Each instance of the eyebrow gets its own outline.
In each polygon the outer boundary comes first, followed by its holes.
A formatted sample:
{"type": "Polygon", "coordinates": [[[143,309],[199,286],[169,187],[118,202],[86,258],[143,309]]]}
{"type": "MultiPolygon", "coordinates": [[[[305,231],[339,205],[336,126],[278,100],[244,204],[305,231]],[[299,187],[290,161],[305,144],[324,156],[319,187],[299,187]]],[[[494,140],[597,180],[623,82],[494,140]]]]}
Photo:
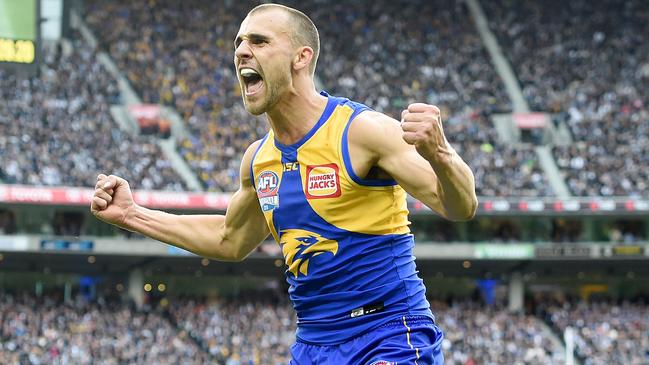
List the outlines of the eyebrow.
{"type": "Polygon", "coordinates": [[[253,43],[264,42],[269,42],[270,38],[264,35],[256,33],[249,33],[251,34],[237,36],[234,42],[235,49],[236,48],[241,44],[243,40],[248,40],[253,43]]]}

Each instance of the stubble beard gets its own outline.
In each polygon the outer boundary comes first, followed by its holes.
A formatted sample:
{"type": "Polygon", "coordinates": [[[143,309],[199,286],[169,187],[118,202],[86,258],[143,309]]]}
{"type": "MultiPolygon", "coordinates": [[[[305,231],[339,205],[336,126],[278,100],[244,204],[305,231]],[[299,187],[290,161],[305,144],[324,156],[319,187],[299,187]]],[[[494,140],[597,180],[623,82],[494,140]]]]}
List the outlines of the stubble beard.
{"type": "Polygon", "coordinates": [[[274,82],[268,82],[264,80],[265,95],[263,100],[258,106],[254,106],[247,102],[244,95],[244,105],[247,111],[251,114],[257,116],[261,115],[265,113],[278,103],[282,93],[282,89],[285,89],[290,83],[289,77],[283,74],[274,82]]]}

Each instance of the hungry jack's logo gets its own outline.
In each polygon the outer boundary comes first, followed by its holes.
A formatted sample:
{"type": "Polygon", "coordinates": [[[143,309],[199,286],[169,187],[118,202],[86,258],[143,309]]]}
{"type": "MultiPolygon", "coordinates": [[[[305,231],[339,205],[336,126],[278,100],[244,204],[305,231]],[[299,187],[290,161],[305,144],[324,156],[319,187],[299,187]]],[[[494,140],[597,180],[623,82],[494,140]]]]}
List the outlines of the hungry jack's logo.
{"type": "Polygon", "coordinates": [[[305,194],[308,199],[329,198],[341,196],[341,190],[338,165],[334,163],[328,163],[330,164],[316,165],[308,165],[306,173],[306,188],[305,194]]]}
{"type": "Polygon", "coordinates": [[[321,254],[329,252],[336,256],[338,249],[338,242],[324,237],[316,233],[299,229],[287,229],[280,232],[280,243],[288,270],[296,277],[300,274],[306,276],[308,273],[308,268],[310,259],[321,254]]]}

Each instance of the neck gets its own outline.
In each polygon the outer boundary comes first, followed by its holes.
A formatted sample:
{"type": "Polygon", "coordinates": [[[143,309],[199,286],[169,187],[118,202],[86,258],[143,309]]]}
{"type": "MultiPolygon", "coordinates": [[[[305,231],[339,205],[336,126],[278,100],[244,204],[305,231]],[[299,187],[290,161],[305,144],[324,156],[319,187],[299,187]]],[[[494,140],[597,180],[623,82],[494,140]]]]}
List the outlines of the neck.
{"type": "Polygon", "coordinates": [[[285,145],[290,145],[296,143],[306,135],[314,126],[322,114],[327,104],[327,98],[321,95],[315,90],[315,86],[311,83],[311,87],[297,88],[292,88],[286,92],[272,109],[267,111],[267,116],[276,140],[285,145]]]}

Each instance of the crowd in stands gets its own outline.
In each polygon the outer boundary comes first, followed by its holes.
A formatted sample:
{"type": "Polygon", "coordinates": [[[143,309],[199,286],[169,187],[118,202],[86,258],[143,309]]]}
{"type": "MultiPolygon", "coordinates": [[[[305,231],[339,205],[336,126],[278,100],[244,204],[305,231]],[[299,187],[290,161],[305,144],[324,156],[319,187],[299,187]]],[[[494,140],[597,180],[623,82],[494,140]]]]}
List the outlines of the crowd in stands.
{"type": "Polygon", "coordinates": [[[183,185],[168,162],[163,158],[155,140],[133,137],[121,131],[113,121],[109,111],[109,105],[119,102],[117,83],[97,61],[96,52],[83,42],[78,35],[74,34],[70,43],[62,42],[54,47],[44,47],[40,75],[27,77],[0,69],[0,162],[0,182],[16,184],[93,187],[98,173],[109,172],[128,178],[133,187],[144,189],[163,189],[182,190],[183,185]]]}
{"type": "Polygon", "coordinates": [[[158,103],[174,107],[184,120],[189,136],[179,142],[179,151],[195,172],[207,190],[232,191],[238,188],[239,162],[244,149],[256,139],[266,133],[266,122],[247,113],[243,107],[238,81],[233,67],[233,39],[248,8],[248,2],[231,2],[229,6],[221,2],[158,0],[154,2],[136,2],[121,0],[108,2],[95,1],[87,4],[87,20],[97,34],[103,48],[107,50],[143,100],[148,103],[158,103]]]}
{"type": "Polygon", "coordinates": [[[257,299],[249,301],[228,301],[220,300],[211,302],[196,300],[185,300],[174,303],[170,310],[180,329],[184,330],[197,339],[211,355],[229,365],[259,364],[280,365],[288,364],[290,359],[289,349],[295,340],[296,317],[289,303],[273,304],[266,300],[257,299]]]}
{"type": "Polygon", "coordinates": [[[607,302],[582,302],[572,305],[568,303],[561,305],[550,306],[545,312],[546,317],[553,326],[561,333],[568,327],[572,327],[574,331],[576,354],[581,358],[584,365],[640,365],[649,364],[649,307],[642,303],[624,303],[618,304],[607,302]]]}
{"type": "Polygon", "coordinates": [[[594,2],[585,0],[565,1],[556,0],[539,2],[507,0],[497,2],[483,1],[490,23],[514,68],[531,108],[558,114],[557,120],[566,122],[575,142],[570,145],[554,147],[554,155],[572,193],[579,196],[646,196],[649,189],[649,172],[645,167],[649,162],[649,95],[646,91],[649,83],[649,44],[646,40],[646,25],[649,21],[649,3],[641,0],[622,1],[608,0],[594,2]]]}
{"type": "MultiPolygon", "coordinates": [[[[14,294],[3,292],[0,298],[0,363],[9,365],[70,364],[111,364],[138,363],[165,364],[286,365],[290,357],[289,348],[294,341],[295,315],[288,302],[261,295],[254,298],[222,299],[191,298],[163,300],[165,304],[155,308],[150,304],[138,310],[131,304],[109,296],[90,301],[80,295],[67,302],[52,294],[37,297],[31,294],[14,294]]],[[[527,365],[564,363],[564,355],[561,344],[563,330],[569,326],[576,329],[576,353],[584,365],[642,365],[649,363],[649,309],[642,303],[611,304],[606,302],[549,304],[553,301],[540,302],[539,317],[511,312],[497,306],[488,306],[472,301],[433,302],[437,325],[444,330],[443,350],[446,364],[455,365],[527,365]],[[545,319],[552,328],[542,326],[545,319]],[[559,336],[552,339],[551,330],[559,336]]]]}
{"type": "Polygon", "coordinates": [[[3,293],[0,297],[0,364],[9,365],[42,365],[46,364],[69,365],[96,364],[117,365],[121,364],[202,365],[210,362],[209,356],[184,332],[175,329],[164,316],[156,312],[138,312],[125,304],[108,302],[101,300],[91,303],[80,297],[72,303],[65,304],[55,296],[46,296],[39,298],[27,294],[17,295],[3,293]]]}
{"type": "Polygon", "coordinates": [[[564,355],[559,345],[552,342],[538,319],[532,316],[510,312],[505,309],[494,307],[489,307],[473,302],[461,302],[450,305],[434,302],[432,306],[436,314],[438,325],[446,334],[442,345],[445,356],[445,364],[452,365],[488,365],[505,364],[518,365],[523,364],[530,365],[563,364],[564,355]]]}
{"type": "Polygon", "coordinates": [[[464,3],[443,1],[418,3],[394,1],[362,1],[351,4],[340,3],[325,7],[319,6],[317,2],[293,5],[307,7],[305,11],[321,26],[322,50],[318,75],[334,94],[349,95],[399,120],[403,109],[413,102],[427,102],[440,106],[443,111],[445,133],[458,152],[471,167],[475,175],[477,194],[483,196],[548,196],[554,194],[539,167],[534,151],[515,148],[499,143],[497,133],[489,118],[492,113],[511,111],[511,106],[503,86],[492,65],[464,3]]]}
{"type": "MultiPolygon", "coordinates": [[[[510,111],[511,106],[464,3],[447,0],[419,3],[408,1],[359,1],[348,4],[285,0],[311,16],[321,32],[322,48],[317,75],[321,87],[334,95],[347,96],[398,119],[402,109],[415,100],[441,106],[447,137],[474,171],[479,196],[554,196],[533,149],[502,144],[490,119],[493,113],[510,111]]],[[[553,154],[572,194],[580,196],[645,196],[649,188],[649,170],[641,168],[649,163],[649,95],[644,91],[649,80],[649,43],[644,41],[643,27],[649,20],[649,6],[642,0],[624,1],[522,2],[509,0],[483,3],[489,22],[515,71],[531,109],[554,113],[558,125],[566,123],[575,143],[553,147],[553,154]]],[[[244,148],[267,132],[265,119],[249,115],[242,106],[240,88],[234,71],[232,42],[242,18],[257,2],[152,0],[146,2],[93,0],[85,4],[85,18],[99,38],[101,49],[106,50],[145,102],[171,106],[180,113],[189,134],[178,142],[178,149],[208,191],[233,191],[239,186],[239,164],[244,148]]],[[[179,190],[186,188],[159,149],[153,137],[133,137],[117,128],[109,113],[109,105],[120,101],[116,83],[97,61],[95,52],[75,36],[70,47],[45,47],[41,76],[23,77],[0,70],[0,135],[0,182],[25,184],[91,186],[97,173],[105,170],[126,177],[137,188],[179,190]]]]}
{"type": "MultiPolygon", "coordinates": [[[[512,195],[533,196],[554,194],[539,168],[534,151],[517,149],[500,144],[489,117],[492,113],[510,111],[510,104],[464,5],[456,2],[415,3],[404,1],[357,1],[349,4],[287,1],[287,5],[295,6],[312,17],[321,34],[321,56],[316,74],[325,90],[332,94],[350,97],[398,119],[403,108],[415,101],[434,103],[443,108],[447,136],[476,173],[478,194],[496,196],[512,195]]],[[[219,2],[158,0],[151,2],[136,2],[120,0],[108,2],[93,1],[87,6],[86,17],[103,45],[145,101],[173,106],[185,120],[189,136],[179,142],[179,150],[208,190],[235,190],[238,186],[238,169],[242,153],[251,142],[265,134],[268,128],[264,119],[250,116],[243,108],[238,84],[232,63],[233,55],[232,43],[240,22],[256,2],[219,2]]]]}

